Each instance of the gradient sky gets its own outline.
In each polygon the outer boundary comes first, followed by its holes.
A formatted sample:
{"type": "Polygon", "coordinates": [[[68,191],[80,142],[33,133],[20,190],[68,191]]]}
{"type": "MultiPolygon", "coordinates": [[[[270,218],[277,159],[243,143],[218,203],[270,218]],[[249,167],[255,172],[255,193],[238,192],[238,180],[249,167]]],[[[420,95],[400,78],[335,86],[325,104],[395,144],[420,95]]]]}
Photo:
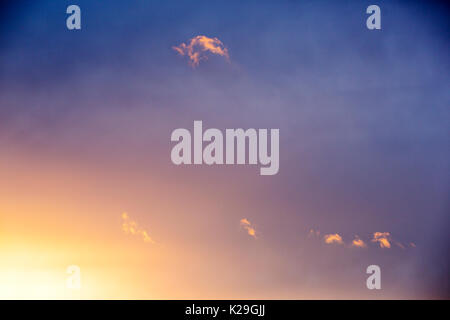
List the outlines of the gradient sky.
{"type": "Polygon", "coordinates": [[[0,16],[0,298],[136,298],[140,299],[241,298],[359,298],[364,299],[449,298],[450,83],[449,8],[437,1],[106,1],[2,1],[0,16]],[[193,120],[202,120],[204,128],[280,128],[280,172],[274,176],[259,176],[259,166],[174,166],[170,159],[170,133],[177,128],[193,128],[193,120]],[[199,35],[220,39],[229,52],[229,60],[214,54],[194,68],[171,48],[199,35]],[[66,7],[72,3],[81,6],[82,30],[69,32],[66,27],[66,7]],[[382,267],[382,290],[367,290],[365,269],[373,263],[382,267]],[[65,288],[66,266],[75,264],[81,267],[82,289],[77,291],[65,288]],[[366,7],[372,3],[381,6],[382,30],[366,29],[366,7]],[[142,235],[123,232],[123,211],[154,240],[145,242],[142,235]],[[390,232],[391,248],[382,248],[372,240],[374,232],[390,232]],[[324,243],[325,234],[339,234],[345,243],[324,243]],[[246,218],[258,234],[252,238],[239,222],[246,218]],[[364,249],[349,246],[357,235],[368,245],[364,249]]]}

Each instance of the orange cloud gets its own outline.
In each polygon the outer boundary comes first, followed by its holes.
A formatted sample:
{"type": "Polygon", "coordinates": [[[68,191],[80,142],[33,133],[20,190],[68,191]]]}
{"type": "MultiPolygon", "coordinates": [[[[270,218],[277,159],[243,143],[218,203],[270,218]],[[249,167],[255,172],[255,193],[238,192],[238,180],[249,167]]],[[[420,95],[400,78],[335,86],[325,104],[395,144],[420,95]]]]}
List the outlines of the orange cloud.
{"type": "Polygon", "coordinates": [[[324,239],[325,243],[330,244],[335,243],[339,244],[343,244],[343,242],[342,238],[339,234],[335,233],[337,234],[328,234],[324,236],[324,239]]]}
{"type": "Polygon", "coordinates": [[[373,236],[372,242],[378,242],[381,248],[390,248],[391,246],[390,241],[389,243],[390,233],[388,232],[375,232],[373,236]]]}
{"type": "Polygon", "coordinates": [[[355,247],[365,248],[366,246],[365,242],[358,237],[356,237],[352,242],[352,244],[351,245],[355,247]]]}
{"type": "Polygon", "coordinates": [[[189,44],[182,43],[178,46],[174,46],[172,47],[176,52],[182,56],[187,56],[189,59],[189,64],[193,67],[197,67],[201,60],[207,60],[208,56],[205,54],[208,52],[225,57],[229,61],[229,55],[228,50],[218,38],[211,38],[201,35],[200,35],[190,39],[189,44]]]}
{"type": "Polygon", "coordinates": [[[256,235],[256,231],[253,226],[252,228],[250,221],[245,218],[244,218],[240,220],[240,225],[246,230],[249,235],[255,238],[257,238],[256,235]]]}
{"type": "Polygon", "coordinates": [[[127,234],[136,235],[141,236],[144,242],[148,242],[153,244],[156,242],[149,236],[148,232],[138,226],[137,222],[131,220],[126,212],[122,213],[122,230],[127,234]]]}

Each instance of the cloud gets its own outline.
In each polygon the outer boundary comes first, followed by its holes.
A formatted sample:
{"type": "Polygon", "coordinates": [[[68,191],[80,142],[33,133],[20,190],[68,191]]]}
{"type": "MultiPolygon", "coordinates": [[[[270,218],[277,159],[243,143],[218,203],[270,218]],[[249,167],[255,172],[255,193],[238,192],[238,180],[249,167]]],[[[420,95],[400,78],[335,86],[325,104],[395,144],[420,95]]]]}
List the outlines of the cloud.
{"type": "Polygon", "coordinates": [[[214,54],[222,56],[229,60],[229,55],[228,50],[218,38],[211,38],[201,35],[199,35],[189,40],[189,44],[182,43],[178,46],[174,46],[172,47],[176,52],[182,56],[187,56],[189,59],[189,64],[193,67],[197,67],[201,60],[208,60],[207,52],[214,54]]]}
{"type": "Polygon", "coordinates": [[[391,246],[390,241],[389,243],[390,233],[388,232],[375,232],[373,235],[373,239],[370,241],[374,242],[378,242],[381,248],[390,248],[391,246]]]}
{"type": "Polygon", "coordinates": [[[351,246],[363,248],[367,247],[366,246],[365,242],[362,240],[357,236],[352,242],[351,246]]]}
{"type": "Polygon", "coordinates": [[[309,237],[320,236],[320,231],[318,230],[310,229],[308,236],[309,237]]]}
{"type": "Polygon", "coordinates": [[[125,212],[123,213],[122,214],[122,230],[127,234],[135,235],[140,236],[143,240],[144,242],[148,242],[154,244],[155,242],[149,235],[147,231],[138,226],[137,222],[134,221],[130,219],[129,215],[125,212]]]}
{"type": "Polygon", "coordinates": [[[324,236],[324,239],[325,243],[330,244],[335,243],[339,244],[343,244],[343,242],[342,238],[339,234],[335,233],[337,234],[328,234],[324,236]]]}
{"type": "Polygon", "coordinates": [[[395,241],[394,241],[396,245],[402,249],[405,249],[405,247],[402,243],[395,241]]]}
{"type": "Polygon", "coordinates": [[[256,231],[249,221],[245,218],[244,218],[240,220],[240,226],[246,230],[248,234],[256,239],[256,231]]]}

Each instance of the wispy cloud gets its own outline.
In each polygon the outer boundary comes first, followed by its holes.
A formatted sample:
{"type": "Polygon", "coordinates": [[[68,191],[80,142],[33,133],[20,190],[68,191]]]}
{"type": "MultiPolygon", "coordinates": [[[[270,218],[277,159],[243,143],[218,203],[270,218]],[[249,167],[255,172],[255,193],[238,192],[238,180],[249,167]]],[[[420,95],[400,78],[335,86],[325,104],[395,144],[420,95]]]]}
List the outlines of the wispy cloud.
{"type": "Polygon", "coordinates": [[[320,236],[320,231],[318,230],[310,229],[308,236],[309,237],[311,237],[318,236],[316,237],[320,236]]]}
{"type": "Polygon", "coordinates": [[[365,242],[357,236],[356,237],[352,242],[351,246],[363,248],[367,247],[366,246],[365,242]]]}
{"type": "Polygon", "coordinates": [[[370,241],[374,242],[378,242],[381,248],[390,248],[391,246],[390,241],[389,243],[390,233],[388,232],[375,232],[373,235],[373,239],[370,241]]]}
{"type": "Polygon", "coordinates": [[[139,226],[136,221],[130,219],[129,215],[125,212],[123,212],[121,218],[122,216],[122,230],[127,234],[135,235],[140,236],[143,240],[144,242],[148,242],[153,244],[156,242],[149,236],[148,232],[139,226]]]}
{"type": "Polygon", "coordinates": [[[189,59],[189,64],[193,67],[197,67],[201,60],[208,60],[207,52],[214,54],[225,57],[229,61],[229,55],[228,50],[221,41],[217,38],[210,38],[203,35],[199,35],[189,40],[189,44],[182,43],[178,46],[171,47],[178,53],[182,56],[187,56],[189,59]]]}
{"type": "Polygon", "coordinates": [[[240,220],[240,226],[246,230],[248,234],[256,239],[257,238],[256,234],[256,230],[255,229],[251,224],[246,218],[244,218],[240,220]]]}
{"type": "Polygon", "coordinates": [[[335,243],[339,244],[343,244],[343,242],[342,238],[339,234],[335,233],[337,234],[328,234],[324,236],[324,239],[325,243],[330,244],[335,243]]]}
{"type": "Polygon", "coordinates": [[[405,249],[405,245],[402,244],[402,243],[395,241],[394,242],[395,244],[402,249],[405,249]]]}

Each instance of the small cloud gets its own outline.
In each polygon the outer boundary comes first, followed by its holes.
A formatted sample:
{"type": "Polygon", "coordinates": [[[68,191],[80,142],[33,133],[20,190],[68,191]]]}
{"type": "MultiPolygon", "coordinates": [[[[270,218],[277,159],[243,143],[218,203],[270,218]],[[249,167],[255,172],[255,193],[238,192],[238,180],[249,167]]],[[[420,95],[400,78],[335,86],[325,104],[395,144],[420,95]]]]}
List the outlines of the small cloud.
{"type": "Polygon", "coordinates": [[[335,233],[337,234],[328,234],[324,236],[324,239],[325,243],[330,244],[335,243],[339,244],[343,244],[343,242],[342,238],[339,234],[335,233]]]}
{"type": "Polygon", "coordinates": [[[320,236],[320,231],[318,230],[310,229],[308,236],[309,237],[311,237],[318,236],[316,237],[320,236]]]}
{"type": "Polygon", "coordinates": [[[207,60],[208,58],[207,53],[215,54],[226,58],[226,60],[229,60],[229,55],[228,50],[221,41],[217,38],[210,38],[203,35],[199,35],[189,40],[189,44],[182,43],[178,46],[174,46],[172,47],[179,55],[183,56],[187,56],[189,59],[189,64],[194,68],[198,66],[201,60],[207,60]]]}
{"type": "Polygon", "coordinates": [[[367,247],[366,246],[365,242],[362,240],[357,236],[356,237],[352,242],[351,246],[363,248],[367,247]]]}
{"type": "Polygon", "coordinates": [[[410,246],[414,248],[416,248],[416,244],[412,242],[410,242],[410,246]]]}
{"type": "Polygon", "coordinates": [[[245,218],[244,218],[240,220],[240,226],[246,230],[248,234],[256,239],[256,231],[249,221],[245,218]]]}
{"type": "Polygon", "coordinates": [[[156,242],[149,236],[148,232],[138,226],[137,222],[134,221],[130,219],[129,215],[125,212],[123,212],[121,218],[122,216],[122,230],[127,234],[136,235],[140,236],[143,240],[144,242],[148,242],[153,244],[156,242]]]}
{"type": "Polygon", "coordinates": [[[390,248],[391,246],[390,241],[389,243],[390,233],[388,232],[375,232],[373,236],[372,242],[378,242],[381,248],[390,248]]]}
{"type": "Polygon", "coordinates": [[[402,243],[395,241],[394,241],[396,245],[402,249],[405,249],[405,247],[402,243]]]}

